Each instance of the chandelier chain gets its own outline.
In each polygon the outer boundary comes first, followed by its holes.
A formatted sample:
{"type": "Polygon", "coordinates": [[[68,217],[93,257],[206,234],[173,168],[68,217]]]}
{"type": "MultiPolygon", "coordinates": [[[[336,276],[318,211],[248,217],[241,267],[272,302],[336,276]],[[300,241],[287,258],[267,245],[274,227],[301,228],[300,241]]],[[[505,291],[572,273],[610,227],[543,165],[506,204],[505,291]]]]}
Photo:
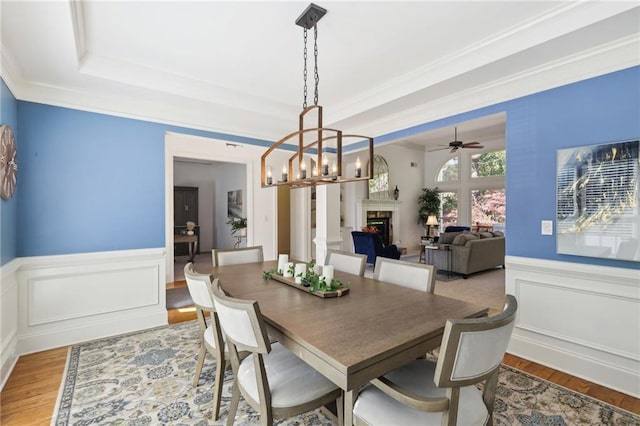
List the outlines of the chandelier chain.
{"type": "Polygon", "coordinates": [[[318,32],[317,25],[314,25],[314,74],[315,84],[314,99],[314,103],[317,107],[318,103],[318,99],[319,95],[318,88],[319,84],[318,61],[318,49],[317,38],[318,32]]]}
{"type": "Polygon", "coordinates": [[[304,110],[307,106],[307,30],[308,29],[304,28],[304,51],[303,55],[304,59],[303,80],[304,80],[303,95],[303,108],[304,110]]]}

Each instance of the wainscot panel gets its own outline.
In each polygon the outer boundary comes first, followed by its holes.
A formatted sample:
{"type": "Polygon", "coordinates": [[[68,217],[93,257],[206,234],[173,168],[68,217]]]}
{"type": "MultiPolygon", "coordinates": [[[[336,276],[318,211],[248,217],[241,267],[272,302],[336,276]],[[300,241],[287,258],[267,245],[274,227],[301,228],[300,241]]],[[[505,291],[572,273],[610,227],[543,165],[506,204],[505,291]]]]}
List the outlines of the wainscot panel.
{"type": "Polygon", "coordinates": [[[18,294],[17,275],[20,262],[20,258],[16,258],[1,267],[0,268],[0,389],[3,388],[18,358],[17,345],[18,317],[18,294]]]}
{"type": "Polygon", "coordinates": [[[167,324],[165,270],[165,248],[25,258],[18,273],[18,348],[20,355],[118,334],[167,324]]]}
{"type": "Polygon", "coordinates": [[[519,304],[519,311],[509,349],[511,353],[628,394],[638,398],[640,394],[640,273],[636,270],[588,265],[511,256],[506,256],[506,292],[515,295],[519,304]]]}

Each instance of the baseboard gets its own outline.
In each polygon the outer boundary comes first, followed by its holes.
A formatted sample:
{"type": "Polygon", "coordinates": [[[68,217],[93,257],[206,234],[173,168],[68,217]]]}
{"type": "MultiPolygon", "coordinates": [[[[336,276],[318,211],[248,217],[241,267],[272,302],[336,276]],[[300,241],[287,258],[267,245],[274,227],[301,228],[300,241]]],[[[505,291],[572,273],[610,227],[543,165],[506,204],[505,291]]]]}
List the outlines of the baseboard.
{"type": "Polygon", "coordinates": [[[156,310],[145,313],[136,312],[129,315],[124,315],[116,319],[109,317],[74,325],[66,328],[61,327],[52,330],[28,332],[21,335],[18,341],[18,346],[20,350],[20,355],[24,355],[54,348],[62,347],[93,340],[152,328],[168,324],[166,309],[156,310]]]}
{"type": "Polygon", "coordinates": [[[3,388],[11,373],[18,359],[18,345],[17,341],[18,325],[18,292],[17,275],[21,262],[18,257],[0,267],[0,389],[3,388]]]}
{"type": "Polygon", "coordinates": [[[596,383],[632,396],[639,399],[639,386],[638,372],[604,362],[600,359],[586,357],[579,353],[562,350],[555,346],[542,343],[538,340],[524,337],[520,335],[513,335],[509,345],[508,352],[519,357],[531,360],[556,370],[564,372],[591,382],[596,383]]]}
{"type": "Polygon", "coordinates": [[[18,356],[16,355],[17,349],[17,340],[15,334],[8,342],[3,342],[2,354],[1,360],[2,362],[0,368],[0,392],[4,387],[12,372],[18,360],[18,356]]]}
{"type": "Polygon", "coordinates": [[[506,256],[505,284],[506,292],[515,295],[519,305],[517,318],[508,352],[521,357],[627,394],[636,398],[640,398],[640,291],[640,274],[638,270],[622,268],[604,267],[564,262],[506,256]]]}

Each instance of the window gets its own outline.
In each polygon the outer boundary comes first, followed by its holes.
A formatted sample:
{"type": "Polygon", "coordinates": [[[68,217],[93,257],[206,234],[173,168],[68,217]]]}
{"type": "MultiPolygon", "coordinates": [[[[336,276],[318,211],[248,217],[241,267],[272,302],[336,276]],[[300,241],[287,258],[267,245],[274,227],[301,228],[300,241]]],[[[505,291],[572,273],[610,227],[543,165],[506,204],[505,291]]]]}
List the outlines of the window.
{"type": "Polygon", "coordinates": [[[496,151],[473,155],[471,158],[471,177],[473,178],[495,176],[505,176],[506,162],[506,153],[504,149],[500,151],[496,151]]]}
{"type": "Polygon", "coordinates": [[[385,199],[389,198],[389,166],[385,159],[381,156],[375,154],[373,161],[373,174],[372,178],[368,180],[369,190],[369,199],[385,199]]]}
{"type": "Polygon", "coordinates": [[[447,226],[457,225],[458,219],[458,196],[456,192],[441,192],[440,194],[442,211],[441,216],[442,220],[441,221],[444,230],[447,226]]]}
{"type": "Polygon", "coordinates": [[[497,223],[500,228],[506,221],[506,208],[505,193],[504,189],[483,189],[481,190],[475,190],[471,191],[472,224],[487,224],[494,225],[495,230],[497,223]]]}
{"type": "Polygon", "coordinates": [[[454,182],[459,180],[459,175],[458,156],[455,156],[445,163],[442,168],[441,168],[437,178],[437,182],[454,182]]]}

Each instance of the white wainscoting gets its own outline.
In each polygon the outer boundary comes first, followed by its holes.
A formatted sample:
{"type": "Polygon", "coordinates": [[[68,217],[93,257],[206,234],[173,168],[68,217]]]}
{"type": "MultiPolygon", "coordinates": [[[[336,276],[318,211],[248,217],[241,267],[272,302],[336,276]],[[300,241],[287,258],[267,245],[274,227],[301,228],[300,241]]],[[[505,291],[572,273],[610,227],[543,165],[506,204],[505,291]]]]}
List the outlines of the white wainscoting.
{"type": "Polygon", "coordinates": [[[515,295],[519,304],[517,319],[508,351],[513,354],[620,391],[638,398],[640,394],[640,270],[635,270],[508,256],[505,258],[506,268],[506,292],[515,295]]]}
{"type": "Polygon", "coordinates": [[[17,338],[18,332],[18,293],[17,274],[20,263],[20,259],[14,259],[0,268],[0,389],[3,388],[18,358],[17,338]]]}
{"type": "Polygon", "coordinates": [[[23,258],[17,274],[18,288],[18,351],[20,355],[94,339],[167,324],[165,270],[165,248],[149,249],[23,258]]]}

